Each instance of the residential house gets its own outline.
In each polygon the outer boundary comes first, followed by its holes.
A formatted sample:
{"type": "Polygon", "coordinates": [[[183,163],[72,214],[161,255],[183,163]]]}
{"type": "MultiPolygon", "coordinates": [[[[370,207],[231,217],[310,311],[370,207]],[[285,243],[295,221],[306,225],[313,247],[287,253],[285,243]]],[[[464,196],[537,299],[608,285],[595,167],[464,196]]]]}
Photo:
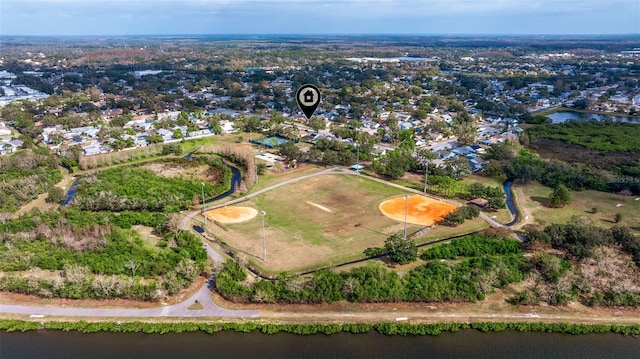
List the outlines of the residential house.
{"type": "Polygon", "coordinates": [[[94,155],[103,153],[101,147],[102,146],[96,145],[94,143],[94,145],[83,147],[83,154],[86,156],[94,155]]]}
{"type": "Polygon", "coordinates": [[[3,154],[12,153],[19,149],[23,144],[23,141],[19,140],[13,140],[9,141],[6,141],[0,142],[0,154],[3,154]]]}
{"type": "Polygon", "coordinates": [[[454,154],[466,156],[474,152],[472,148],[468,146],[463,146],[465,147],[459,147],[452,149],[452,151],[454,154]]]}
{"type": "Polygon", "coordinates": [[[226,120],[222,120],[224,121],[220,121],[220,125],[222,130],[222,133],[234,133],[238,131],[235,127],[233,122],[226,120]]]}
{"type": "Polygon", "coordinates": [[[444,150],[440,150],[435,152],[436,157],[443,160],[450,159],[454,158],[456,155],[455,153],[448,151],[444,150]]]}
{"type": "Polygon", "coordinates": [[[172,131],[165,129],[160,129],[156,131],[156,134],[160,135],[163,139],[164,142],[169,141],[173,139],[173,131],[172,131]]]}
{"type": "Polygon", "coordinates": [[[100,128],[93,126],[87,126],[83,127],[73,128],[69,130],[69,133],[75,136],[76,135],[83,135],[92,138],[96,138],[100,128]]]}
{"type": "Polygon", "coordinates": [[[376,145],[375,144],[372,150],[372,153],[379,156],[384,156],[386,153],[386,148],[381,147],[376,145]]]}

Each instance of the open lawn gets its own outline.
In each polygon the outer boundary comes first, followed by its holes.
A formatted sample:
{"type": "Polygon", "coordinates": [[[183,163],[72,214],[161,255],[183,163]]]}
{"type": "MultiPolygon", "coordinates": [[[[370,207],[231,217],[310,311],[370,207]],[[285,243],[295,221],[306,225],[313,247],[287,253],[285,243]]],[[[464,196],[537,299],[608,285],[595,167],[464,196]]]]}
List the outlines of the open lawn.
{"type": "Polygon", "coordinates": [[[180,144],[185,154],[193,151],[194,149],[208,145],[237,145],[241,144],[246,145],[250,145],[247,141],[264,137],[264,135],[259,133],[236,133],[234,134],[229,134],[210,136],[200,138],[181,141],[180,144]]]}
{"type": "Polygon", "coordinates": [[[608,227],[615,225],[614,217],[618,212],[623,216],[619,224],[628,226],[640,233],[640,200],[638,196],[623,196],[615,194],[588,190],[579,192],[571,191],[572,203],[562,208],[552,208],[548,199],[551,189],[536,183],[526,185],[516,184],[515,187],[518,195],[518,204],[525,207],[524,212],[531,215],[537,224],[546,225],[552,223],[566,223],[574,216],[581,216],[589,219],[597,225],[608,227]],[[597,209],[595,213],[591,213],[593,208],[597,209]]]}
{"type": "Polygon", "coordinates": [[[140,225],[133,225],[132,230],[136,231],[140,236],[144,244],[147,249],[152,250],[157,247],[158,243],[161,238],[154,233],[154,228],[148,226],[140,225]]]}
{"type": "Polygon", "coordinates": [[[275,169],[267,169],[264,174],[258,176],[258,182],[253,186],[252,186],[247,194],[255,192],[266,187],[291,179],[314,173],[322,171],[327,169],[327,167],[314,165],[312,164],[304,163],[295,168],[287,168],[280,171],[275,169]]]}
{"type": "MultiPolygon", "coordinates": [[[[265,228],[267,248],[267,262],[262,261],[262,216],[258,215],[245,223],[225,224],[227,230],[211,225],[207,228],[219,238],[243,253],[248,259],[269,272],[286,271],[296,271],[338,263],[361,257],[366,248],[383,246],[386,238],[395,233],[402,233],[404,223],[390,219],[381,213],[378,207],[382,201],[405,194],[402,190],[360,177],[344,175],[321,175],[275,189],[255,197],[240,205],[266,211],[265,228]]],[[[407,233],[418,231],[422,226],[408,224],[407,233]]]]}

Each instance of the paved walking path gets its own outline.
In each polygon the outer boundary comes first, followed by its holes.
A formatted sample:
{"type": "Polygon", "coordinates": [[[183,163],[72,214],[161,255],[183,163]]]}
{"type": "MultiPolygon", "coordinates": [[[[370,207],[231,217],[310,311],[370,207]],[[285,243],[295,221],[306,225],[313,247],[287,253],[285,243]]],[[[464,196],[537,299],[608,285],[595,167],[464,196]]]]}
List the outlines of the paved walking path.
{"type": "Polygon", "coordinates": [[[160,307],[139,309],[123,308],[111,308],[107,309],[97,308],[74,308],[50,307],[0,304],[0,312],[5,313],[31,315],[73,316],[90,317],[258,317],[259,312],[254,310],[231,310],[220,307],[213,302],[210,297],[210,291],[207,285],[203,285],[196,293],[186,300],[177,304],[160,307]],[[197,301],[202,304],[203,309],[197,310],[190,310],[187,308],[197,301]]]}

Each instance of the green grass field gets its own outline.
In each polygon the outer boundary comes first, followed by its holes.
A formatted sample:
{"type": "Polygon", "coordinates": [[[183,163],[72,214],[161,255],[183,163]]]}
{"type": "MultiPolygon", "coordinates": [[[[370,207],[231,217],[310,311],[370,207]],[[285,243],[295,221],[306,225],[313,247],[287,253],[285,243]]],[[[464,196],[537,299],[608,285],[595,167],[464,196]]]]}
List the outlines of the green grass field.
{"type": "Polygon", "coordinates": [[[551,208],[548,199],[551,189],[536,183],[537,184],[517,185],[518,191],[524,193],[523,198],[518,198],[525,211],[531,214],[537,223],[544,225],[552,223],[567,223],[574,215],[587,218],[597,225],[608,227],[615,225],[614,216],[619,212],[622,216],[622,220],[617,224],[628,226],[640,231],[640,199],[636,201],[636,196],[623,196],[615,194],[588,190],[588,191],[571,191],[572,203],[562,208],[551,208]],[[597,209],[596,213],[592,213],[593,208],[597,209]]]}
{"type": "Polygon", "coordinates": [[[185,154],[190,152],[199,147],[207,145],[218,145],[235,144],[233,145],[242,144],[247,144],[249,140],[264,137],[264,134],[254,133],[237,133],[233,134],[228,134],[211,136],[181,141],[180,144],[185,154]]]}
{"type": "MultiPolygon", "coordinates": [[[[239,205],[252,207],[266,212],[265,227],[267,253],[267,262],[262,262],[262,224],[260,215],[245,223],[226,225],[228,231],[213,229],[215,235],[244,254],[248,259],[268,272],[287,271],[295,271],[338,263],[363,257],[363,251],[369,247],[383,246],[386,238],[395,233],[402,233],[404,224],[386,217],[378,209],[379,203],[388,198],[405,194],[402,190],[360,177],[344,175],[322,175],[281,187],[258,196],[239,205]]],[[[413,233],[422,227],[408,224],[407,233],[413,233]]]]}

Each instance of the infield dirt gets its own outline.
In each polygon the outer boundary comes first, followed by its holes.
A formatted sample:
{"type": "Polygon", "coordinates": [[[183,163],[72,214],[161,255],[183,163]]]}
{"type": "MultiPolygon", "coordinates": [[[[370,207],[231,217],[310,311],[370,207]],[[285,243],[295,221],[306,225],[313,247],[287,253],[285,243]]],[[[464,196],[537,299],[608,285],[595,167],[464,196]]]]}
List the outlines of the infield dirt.
{"type": "Polygon", "coordinates": [[[258,212],[256,209],[250,207],[228,206],[204,212],[207,219],[219,222],[225,224],[240,223],[248,221],[252,219],[257,216],[258,212]]]}
{"type": "Polygon", "coordinates": [[[426,226],[432,226],[457,208],[456,206],[434,199],[418,195],[410,195],[407,202],[404,197],[396,197],[382,202],[379,206],[380,211],[385,215],[395,220],[404,222],[406,213],[407,223],[409,223],[426,226]]]}

